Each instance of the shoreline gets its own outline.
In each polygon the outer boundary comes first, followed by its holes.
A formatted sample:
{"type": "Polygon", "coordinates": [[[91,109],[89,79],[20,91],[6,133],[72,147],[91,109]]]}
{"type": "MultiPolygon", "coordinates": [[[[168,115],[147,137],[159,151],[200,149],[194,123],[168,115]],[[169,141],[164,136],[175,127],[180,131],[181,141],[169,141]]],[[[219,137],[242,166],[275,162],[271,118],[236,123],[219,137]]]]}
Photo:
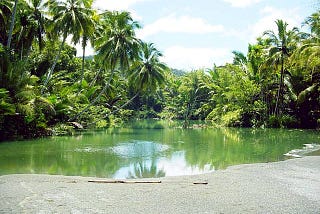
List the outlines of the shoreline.
{"type": "Polygon", "coordinates": [[[17,174],[0,176],[0,213],[125,213],[259,213],[318,213],[320,208],[320,156],[308,156],[301,158],[291,159],[279,162],[235,165],[226,169],[199,175],[182,176],[147,179],[135,179],[135,181],[161,181],[161,183],[89,183],[88,180],[113,180],[92,177],[64,176],[57,175],[17,174]]]}

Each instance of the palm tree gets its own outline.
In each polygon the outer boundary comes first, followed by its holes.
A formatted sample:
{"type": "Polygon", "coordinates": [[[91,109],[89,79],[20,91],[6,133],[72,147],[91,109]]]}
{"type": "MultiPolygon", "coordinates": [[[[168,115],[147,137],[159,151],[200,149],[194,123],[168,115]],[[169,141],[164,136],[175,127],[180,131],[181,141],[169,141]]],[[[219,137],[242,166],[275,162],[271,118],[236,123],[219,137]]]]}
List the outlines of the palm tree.
{"type": "Polygon", "coordinates": [[[162,85],[165,81],[165,77],[164,75],[168,68],[164,63],[160,62],[159,57],[163,55],[156,49],[152,43],[142,43],[141,41],[141,46],[140,51],[138,55],[138,59],[132,63],[130,70],[131,74],[129,76],[129,82],[133,87],[135,91],[135,95],[132,97],[125,103],[119,107],[110,106],[116,109],[102,118],[108,117],[108,116],[117,112],[125,107],[135,99],[141,92],[145,92],[152,93],[157,89],[157,87],[162,85]]]}
{"type": "Polygon", "coordinates": [[[312,37],[313,36],[320,36],[320,11],[316,11],[318,12],[313,13],[311,16],[307,17],[304,23],[302,24],[304,25],[308,25],[310,28],[312,37]]]}
{"type": "Polygon", "coordinates": [[[38,40],[38,44],[40,52],[43,48],[43,35],[45,27],[44,28],[45,22],[46,20],[44,16],[45,10],[44,5],[42,0],[30,0],[26,2],[28,2],[30,10],[31,10],[31,16],[30,18],[36,22],[36,36],[38,40]]]}
{"type": "Polygon", "coordinates": [[[124,104],[111,113],[115,113],[126,106],[136,98],[142,91],[144,92],[153,93],[157,88],[157,87],[162,85],[165,81],[164,74],[168,67],[158,59],[163,55],[154,47],[153,43],[141,43],[141,47],[138,60],[134,61],[130,69],[131,75],[130,73],[129,79],[130,83],[133,87],[136,92],[134,96],[124,104]]]}
{"type": "Polygon", "coordinates": [[[84,76],[84,71],[85,53],[85,49],[89,40],[91,40],[91,44],[92,43],[94,36],[95,32],[95,28],[98,16],[96,15],[95,11],[91,9],[93,0],[89,0],[88,2],[87,0],[85,6],[87,10],[86,12],[88,17],[85,19],[84,20],[83,26],[84,26],[82,34],[82,47],[83,51],[82,56],[82,67],[81,72],[80,83],[82,83],[84,76]]]}
{"type": "Polygon", "coordinates": [[[116,69],[120,69],[122,71],[128,70],[131,62],[136,58],[138,54],[139,46],[140,41],[135,37],[135,29],[139,27],[138,23],[133,20],[129,12],[120,12],[116,11],[112,12],[108,11],[101,15],[101,24],[104,31],[100,32],[100,36],[97,40],[95,45],[98,53],[98,57],[103,63],[105,70],[109,70],[111,73],[107,82],[103,88],[97,96],[91,101],[89,105],[80,112],[74,117],[69,120],[73,120],[77,118],[82,114],[89,109],[89,107],[97,103],[109,87],[114,74],[116,69]]]}
{"type": "Polygon", "coordinates": [[[135,84],[137,91],[154,91],[158,85],[162,85],[165,80],[164,73],[168,68],[164,63],[160,62],[159,58],[163,55],[154,47],[153,43],[141,43],[141,50],[139,54],[139,60],[135,61],[130,69],[132,73],[130,76],[131,82],[135,84]]]}
{"type": "Polygon", "coordinates": [[[248,73],[248,64],[249,62],[247,58],[242,52],[238,51],[232,51],[232,52],[234,55],[233,60],[233,64],[240,66],[242,69],[243,70],[244,70],[247,75],[248,73]]]}
{"type": "Polygon", "coordinates": [[[42,91],[42,94],[49,81],[51,77],[57,62],[59,58],[67,37],[68,35],[72,35],[72,43],[78,43],[80,39],[81,35],[85,34],[84,32],[87,27],[86,25],[90,22],[91,17],[90,16],[91,10],[87,6],[88,1],[84,0],[72,0],[60,1],[50,0],[47,4],[50,12],[53,16],[51,27],[52,32],[56,35],[62,34],[62,41],[57,55],[52,66],[48,72],[42,91]]]}
{"type": "Polygon", "coordinates": [[[105,29],[105,30],[100,37],[97,42],[97,51],[100,58],[104,63],[105,68],[111,70],[111,72],[117,67],[123,70],[128,69],[132,60],[135,59],[138,53],[139,44],[139,40],[135,36],[135,29],[140,28],[139,24],[133,20],[129,12],[120,12],[116,11],[112,12],[108,11],[101,15],[102,21],[102,25],[105,29]]]}
{"type": "Polygon", "coordinates": [[[301,45],[297,48],[291,58],[292,63],[296,66],[296,71],[291,73],[292,78],[292,83],[294,91],[296,95],[296,99],[295,99],[301,124],[305,127],[313,128],[316,127],[318,117],[316,112],[319,112],[319,95],[320,83],[319,79],[320,75],[319,67],[320,47],[320,12],[316,12],[307,18],[303,24],[308,26],[310,29],[310,33],[306,36],[309,36],[303,40],[301,45]]]}
{"type": "Polygon", "coordinates": [[[296,45],[294,42],[297,37],[299,31],[296,27],[291,30],[287,30],[288,24],[282,20],[277,20],[276,22],[277,28],[277,32],[271,31],[272,30],[265,31],[263,35],[269,38],[272,46],[269,50],[269,58],[266,62],[267,64],[272,63],[277,69],[280,65],[280,76],[279,85],[274,112],[277,116],[281,112],[283,91],[284,80],[285,64],[288,57],[289,57],[296,45]]]}

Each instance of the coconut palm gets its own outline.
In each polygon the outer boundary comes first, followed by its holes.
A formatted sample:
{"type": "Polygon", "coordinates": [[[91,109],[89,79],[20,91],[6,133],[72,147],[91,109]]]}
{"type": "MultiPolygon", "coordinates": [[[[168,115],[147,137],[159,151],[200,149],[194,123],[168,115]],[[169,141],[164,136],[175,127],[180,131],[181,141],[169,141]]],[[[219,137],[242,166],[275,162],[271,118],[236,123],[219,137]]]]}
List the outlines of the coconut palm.
{"type": "Polygon", "coordinates": [[[162,85],[165,81],[164,74],[168,67],[158,59],[163,55],[154,47],[153,43],[141,43],[141,50],[139,54],[139,59],[132,64],[131,70],[132,74],[130,76],[131,81],[135,84],[136,89],[139,91],[154,91],[158,85],[162,85]]]}
{"type": "Polygon", "coordinates": [[[34,20],[36,23],[36,34],[35,36],[37,37],[39,49],[41,51],[43,48],[43,37],[45,26],[46,19],[44,15],[45,11],[44,4],[42,0],[29,0],[27,2],[31,12],[30,13],[30,19],[34,20]]]}
{"type": "Polygon", "coordinates": [[[273,64],[277,70],[280,65],[280,76],[279,85],[274,112],[276,115],[281,112],[282,102],[284,80],[285,66],[286,61],[296,46],[297,45],[293,41],[298,38],[298,34],[299,32],[297,28],[293,28],[292,30],[287,30],[288,24],[282,20],[277,20],[276,22],[277,28],[277,32],[269,30],[264,32],[264,36],[267,36],[270,41],[272,45],[269,51],[269,57],[266,62],[268,64],[273,64]]]}
{"type": "Polygon", "coordinates": [[[139,40],[136,38],[134,30],[140,27],[138,23],[133,20],[129,12],[120,12],[116,11],[112,12],[108,11],[101,15],[102,23],[105,29],[105,30],[100,37],[97,42],[97,51],[106,68],[111,70],[111,72],[118,67],[121,70],[125,70],[129,68],[130,62],[137,56],[139,45],[139,40]]]}
{"type": "Polygon", "coordinates": [[[51,31],[56,35],[62,34],[62,41],[57,55],[52,66],[48,72],[44,85],[42,92],[47,85],[51,77],[64,45],[68,35],[72,35],[72,42],[76,44],[80,41],[80,39],[88,25],[91,21],[90,20],[91,9],[88,6],[88,1],[84,0],[72,0],[60,1],[50,0],[46,5],[48,6],[49,10],[53,17],[51,25],[51,31]]]}
{"type": "Polygon", "coordinates": [[[247,58],[242,52],[238,51],[232,51],[233,55],[234,53],[233,60],[233,64],[240,66],[245,72],[247,75],[248,73],[248,66],[249,62],[247,58]]]}
{"type": "Polygon", "coordinates": [[[95,45],[98,55],[98,59],[102,61],[105,69],[111,72],[108,80],[100,92],[90,103],[90,104],[74,117],[70,119],[73,120],[77,118],[82,114],[89,109],[89,107],[97,103],[109,87],[114,74],[116,69],[118,69],[123,72],[129,69],[130,63],[132,61],[136,58],[138,54],[139,46],[140,41],[135,37],[135,29],[139,27],[138,23],[133,20],[129,12],[120,12],[116,11],[112,12],[108,11],[101,15],[101,24],[104,31],[100,32],[100,36],[97,40],[95,45]]]}
{"type": "Polygon", "coordinates": [[[310,27],[311,33],[313,35],[320,36],[320,11],[316,11],[318,12],[313,13],[311,16],[307,17],[304,23],[302,24],[305,25],[306,25],[310,27]]]}
{"type": "Polygon", "coordinates": [[[130,70],[131,73],[129,77],[129,84],[133,85],[134,90],[136,91],[134,96],[121,106],[111,113],[115,113],[126,106],[131,102],[142,92],[153,93],[157,88],[157,87],[162,85],[165,81],[165,75],[164,77],[165,72],[169,68],[158,59],[163,55],[154,47],[152,43],[141,43],[141,46],[139,54],[138,59],[132,63],[130,70]]]}
{"type": "Polygon", "coordinates": [[[91,0],[85,1],[86,3],[85,5],[86,9],[86,13],[87,17],[84,21],[83,25],[84,27],[83,29],[81,43],[83,52],[82,53],[82,65],[80,81],[82,83],[84,76],[84,72],[85,52],[87,44],[90,39],[92,44],[93,43],[95,32],[95,27],[97,23],[98,19],[98,17],[95,12],[95,11],[91,9],[93,1],[91,0]]]}

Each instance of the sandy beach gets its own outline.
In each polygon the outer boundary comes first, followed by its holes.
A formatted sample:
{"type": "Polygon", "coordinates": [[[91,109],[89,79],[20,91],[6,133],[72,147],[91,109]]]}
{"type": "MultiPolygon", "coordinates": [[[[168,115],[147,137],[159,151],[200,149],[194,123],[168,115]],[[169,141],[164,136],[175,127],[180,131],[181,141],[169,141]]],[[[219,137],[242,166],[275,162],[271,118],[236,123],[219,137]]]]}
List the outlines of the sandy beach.
{"type": "Polygon", "coordinates": [[[0,176],[0,213],[185,213],[320,213],[320,156],[309,156],[302,158],[294,159],[273,163],[249,164],[230,167],[225,170],[216,171],[212,173],[193,176],[170,177],[155,179],[144,179],[138,181],[161,181],[161,183],[138,184],[134,183],[90,183],[89,180],[110,180],[110,179],[45,175],[10,175],[0,176]],[[194,184],[194,182],[207,183],[209,184],[194,184]]]}

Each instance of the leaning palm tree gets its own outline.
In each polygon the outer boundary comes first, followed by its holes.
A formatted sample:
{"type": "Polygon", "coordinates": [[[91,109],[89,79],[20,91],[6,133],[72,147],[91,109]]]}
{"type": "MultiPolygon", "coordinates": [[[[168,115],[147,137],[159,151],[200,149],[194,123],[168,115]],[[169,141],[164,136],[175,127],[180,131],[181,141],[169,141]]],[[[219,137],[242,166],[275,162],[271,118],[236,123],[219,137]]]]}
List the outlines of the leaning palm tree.
{"type": "Polygon", "coordinates": [[[126,106],[136,98],[141,92],[145,92],[152,93],[157,89],[157,87],[162,85],[165,81],[165,72],[169,68],[158,59],[163,55],[154,47],[153,43],[141,43],[141,47],[138,60],[134,61],[130,69],[129,84],[133,85],[134,90],[136,91],[135,95],[120,107],[111,113],[115,113],[126,106]]]}
{"type": "Polygon", "coordinates": [[[42,94],[52,76],[54,69],[59,58],[64,45],[68,35],[72,35],[72,42],[77,44],[80,40],[81,36],[87,27],[87,24],[91,21],[88,21],[92,18],[88,15],[91,9],[87,7],[87,0],[69,0],[63,1],[49,0],[46,5],[48,5],[49,11],[52,15],[52,22],[50,28],[53,34],[58,36],[62,33],[62,42],[59,49],[58,53],[56,56],[52,66],[49,70],[46,77],[42,91],[42,94]]]}
{"type": "Polygon", "coordinates": [[[279,85],[274,112],[277,116],[281,112],[283,91],[284,84],[284,80],[285,64],[287,59],[295,48],[296,44],[295,42],[298,37],[299,32],[297,28],[293,28],[292,30],[287,30],[288,24],[282,20],[277,20],[276,22],[277,28],[277,32],[271,31],[272,30],[265,31],[263,35],[268,37],[270,40],[272,45],[269,51],[269,59],[265,62],[268,64],[273,64],[277,70],[280,65],[280,76],[279,85]]]}
{"type": "Polygon", "coordinates": [[[138,55],[138,59],[132,63],[129,72],[130,72],[129,77],[129,83],[135,91],[135,95],[126,102],[119,107],[111,106],[116,109],[102,118],[108,117],[108,116],[117,112],[125,107],[130,103],[143,92],[152,93],[156,90],[158,86],[162,86],[165,81],[165,73],[169,68],[165,64],[161,62],[159,58],[163,54],[156,49],[152,43],[146,43],[140,42],[140,51],[138,55]]]}
{"type": "Polygon", "coordinates": [[[104,31],[100,32],[100,36],[97,40],[95,44],[98,55],[97,57],[103,62],[104,67],[106,71],[110,71],[109,79],[108,80],[100,92],[90,103],[87,107],[86,107],[74,117],[69,120],[73,120],[77,118],[90,108],[89,107],[97,103],[109,87],[114,74],[117,69],[121,71],[125,71],[129,69],[130,63],[136,58],[138,54],[139,46],[140,41],[136,38],[134,30],[139,27],[138,23],[133,20],[129,12],[120,12],[116,11],[112,12],[108,11],[101,15],[101,24],[104,31]]]}

